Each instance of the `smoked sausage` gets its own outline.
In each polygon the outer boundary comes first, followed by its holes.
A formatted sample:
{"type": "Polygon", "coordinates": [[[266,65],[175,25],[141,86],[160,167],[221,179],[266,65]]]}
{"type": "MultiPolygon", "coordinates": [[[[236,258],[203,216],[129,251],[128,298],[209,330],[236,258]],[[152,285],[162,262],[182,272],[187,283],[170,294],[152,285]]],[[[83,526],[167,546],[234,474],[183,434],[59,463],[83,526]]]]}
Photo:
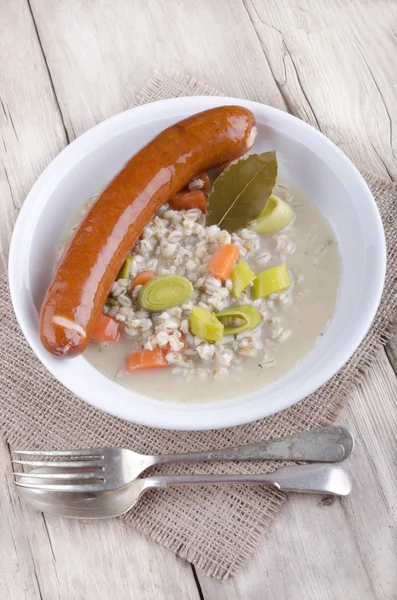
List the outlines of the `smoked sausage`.
{"type": "Polygon", "coordinates": [[[58,265],[44,299],[40,314],[40,338],[45,348],[54,355],[73,357],[79,355],[86,347],[120,267],[140,236],[143,229],[162,205],[189,183],[197,175],[212,168],[220,166],[243,155],[253,144],[256,134],[255,117],[249,110],[238,106],[222,106],[199,113],[175,124],[162,132],[132,157],[102,193],[90,209],[68,244],[58,265]]]}

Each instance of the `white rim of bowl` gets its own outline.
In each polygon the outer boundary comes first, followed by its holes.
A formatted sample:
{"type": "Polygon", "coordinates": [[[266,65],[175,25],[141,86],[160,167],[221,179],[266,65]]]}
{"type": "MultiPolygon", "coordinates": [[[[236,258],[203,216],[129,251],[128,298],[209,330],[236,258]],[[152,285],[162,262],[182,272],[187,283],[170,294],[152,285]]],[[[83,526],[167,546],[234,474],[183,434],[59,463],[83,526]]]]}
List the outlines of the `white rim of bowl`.
{"type": "MultiPolygon", "coordinates": [[[[323,385],[342,368],[355,351],[369,330],[377,311],[382,294],[386,271],[386,246],[382,222],[372,193],[358,170],[346,155],[330,140],[315,128],[290,114],[260,103],[231,97],[203,96],[193,96],[162,100],[130,109],[107,119],[89,130],[76,139],[55,157],[33,185],[19,213],[11,240],[9,259],[9,285],[13,307],[23,334],[42,363],[62,384],[79,398],[107,413],[125,420],[152,427],[177,430],[198,430],[224,428],[249,423],[279,412],[301,401],[323,385]],[[375,244],[378,255],[379,270],[375,273],[371,293],[371,307],[351,338],[349,344],[330,363],[325,375],[322,370],[313,376],[298,394],[291,393],[279,399],[276,411],[267,407],[266,403],[247,403],[251,394],[241,397],[244,408],[244,416],[239,412],[231,410],[227,400],[211,404],[179,404],[144,398],[150,405],[147,411],[135,410],[133,400],[127,411],[111,405],[101,399],[93,401],[89,394],[79,392],[77,384],[55,367],[52,356],[43,349],[37,332],[32,332],[29,310],[33,308],[32,303],[22,299],[23,285],[21,275],[10,267],[16,260],[19,254],[26,221],[33,208],[40,208],[45,203],[48,196],[47,185],[53,180],[52,187],[60,181],[58,170],[67,165],[67,172],[105,138],[114,136],[116,128],[133,113],[135,117],[146,118],[149,123],[178,111],[178,118],[216,105],[239,104],[257,114],[275,116],[300,128],[303,133],[307,132],[332,151],[341,164],[356,175],[356,182],[361,188],[360,192],[367,197],[368,207],[372,212],[375,244]],[[157,119],[153,117],[153,112],[157,112],[157,119]],[[173,422],[164,424],[172,418],[173,422]]],[[[103,375],[103,380],[112,381],[103,375]]],[[[123,387],[115,382],[111,382],[118,387],[123,387]]]]}

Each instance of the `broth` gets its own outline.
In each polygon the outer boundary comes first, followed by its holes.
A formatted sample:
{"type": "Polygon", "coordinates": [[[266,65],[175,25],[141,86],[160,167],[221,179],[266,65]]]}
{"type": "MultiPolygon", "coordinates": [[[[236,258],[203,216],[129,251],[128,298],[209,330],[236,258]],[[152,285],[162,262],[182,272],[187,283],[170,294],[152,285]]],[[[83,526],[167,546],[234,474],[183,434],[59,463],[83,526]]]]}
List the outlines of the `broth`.
{"type": "MultiPolygon", "coordinates": [[[[285,261],[295,280],[291,304],[282,304],[277,297],[268,300],[269,316],[261,331],[264,348],[261,357],[246,358],[243,363],[229,368],[227,376],[220,379],[211,378],[203,379],[197,374],[186,380],[173,373],[171,368],[126,374],[121,367],[126,356],[135,350],[134,341],[122,336],[116,344],[106,346],[90,343],[83,356],[101,372],[126,387],[142,395],[165,401],[192,403],[212,402],[235,397],[265,387],[290,371],[313,349],[326,328],[336,308],[341,272],[341,265],[336,239],[329,225],[318,209],[299,189],[280,179],[281,184],[286,185],[295,214],[294,220],[285,230],[274,235],[261,236],[261,250],[272,255],[265,269],[285,261]],[[277,339],[277,328],[290,334],[281,342],[282,333],[277,339]],[[288,243],[296,247],[293,253],[286,253],[288,243]]],[[[250,267],[260,272],[264,267],[256,263],[254,257],[249,259],[250,267]]]]}

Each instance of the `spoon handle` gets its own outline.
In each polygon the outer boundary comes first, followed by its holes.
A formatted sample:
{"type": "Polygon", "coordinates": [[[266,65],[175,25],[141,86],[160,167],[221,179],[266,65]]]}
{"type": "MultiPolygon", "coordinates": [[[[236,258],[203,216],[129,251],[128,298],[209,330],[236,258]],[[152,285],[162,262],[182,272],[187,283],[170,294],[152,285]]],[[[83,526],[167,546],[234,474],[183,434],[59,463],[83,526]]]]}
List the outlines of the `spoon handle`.
{"type": "Polygon", "coordinates": [[[345,427],[333,426],[302,433],[289,437],[217,450],[167,455],[158,455],[153,458],[155,464],[177,462],[191,462],[243,460],[295,460],[313,462],[338,462],[344,460],[351,454],[354,445],[351,433],[345,427]]]}
{"type": "Polygon", "coordinates": [[[321,493],[331,495],[349,495],[352,485],[349,475],[345,470],[338,466],[330,464],[314,464],[312,465],[301,465],[289,467],[283,467],[270,474],[219,475],[213,474],[187,475],[164,475],[154,476],[142,479],[143,491],[151,487],[166,488],[173,485],[214,484],[228,483],[233,484],[267,484],[281,491],[288,491],[310,493],[321,493]]]}

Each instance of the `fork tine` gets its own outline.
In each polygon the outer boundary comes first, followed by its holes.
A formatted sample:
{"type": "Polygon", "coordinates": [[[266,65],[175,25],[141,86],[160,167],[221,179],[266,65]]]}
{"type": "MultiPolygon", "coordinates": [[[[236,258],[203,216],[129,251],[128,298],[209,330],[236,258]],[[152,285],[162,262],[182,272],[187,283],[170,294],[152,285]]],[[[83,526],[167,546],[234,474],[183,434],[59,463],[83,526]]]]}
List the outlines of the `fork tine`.
{"type": "Polygon", "coordinates": [[[65,479],[72,480],[93,479],[102,481],[106,480],[101,476],[103,472],[99,471],[93,472],[85,472],[63,473],[47,473],[25,472],[13,472],[12,475],[19,477],[25,478],[48,479],[65,479]]]}
{"type": "Polygon", "coordinates": [[[21,487],[33,489],[41,489],[45,491],[67,492],[71,492],[75,493],[82,492],[88,493],[93,492],[100,492],[107,488],[105,488],[103,483],[93,484],[94,483],[80,484],[41,484],[37,483],[31,484],[18,481],[14,481],[14,485],[21,487]]]}
{"type": "Polygon", "coordinates": [[[13,450],[11,453],[13,454],[35,456],[56,457],[63,457],[74,456],[92,458],[97,457],[104,458],[103,454],[104,448],[92,448],[88,449],[61,450],[42,451],[38,450],[13,450]]]}
{"type": "Polygon", "coordinates": [[[12,464],[17,464],[34,467],[40,467],[63,468],[72,468],[89,467],[104,468],[101,462],[98,458],[97,460],[69,461],[64,462],[60,461],[42,461],[16,460],[12,460],[12,464]]]}

